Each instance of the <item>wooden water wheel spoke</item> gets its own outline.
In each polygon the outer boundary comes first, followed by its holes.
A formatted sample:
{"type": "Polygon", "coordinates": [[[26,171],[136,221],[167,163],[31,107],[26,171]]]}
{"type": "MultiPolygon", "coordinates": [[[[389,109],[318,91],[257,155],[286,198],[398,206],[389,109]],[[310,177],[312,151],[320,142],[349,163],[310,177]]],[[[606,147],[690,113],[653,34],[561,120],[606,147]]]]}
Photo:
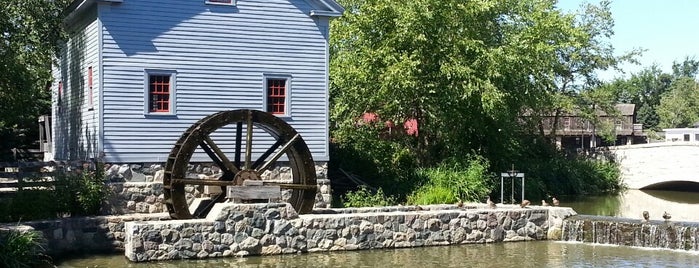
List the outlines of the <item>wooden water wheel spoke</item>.
{"type": "Polygon", "coordinates": [[[284,141],[280,139],[279,139],[254,162],[252,166],[252,169],[257,170],[259,172],[258,168],[275,150],[281,146],[284,141]]]}
{"type": "Polygon", "coordinates": [[[219,180],[195,179],[171,179],[171,183],[175,184],[190,185],[198,185],[219,186],[232,186],[236,184],[233,181],[219,180]]]}
{"type": "Polygon", "coordinates": [[[222,151],[214,142],[209,136],[205,136],[203,142],[199,145],[205,152],[214,162],[218,166],[222,169],[224,175],[234,175],[240,171],[225,155],[222,151]]]}
{"type": "Polygon", "coordinates": [[[251,169],[252,146],[253,128],[253,127],[251,111],[249,110],[248,110],[246,119],[247,123],[246,143],[246,147],[245,162],[244,169],[248,170],[251,169]]]}
{"type": "MultiPolygon", "coordinates": [[[[293,144],[300,136],[301,135],[297,133],[296,135],[292,137],[289,141],[284,144],[280,150],[272,156],[270,160],[266,162],[258,169],[257,168],[257,172],[261,174],[262,173],[266,170],[274,163],[284,154],[290,149],[293,144]]],[[[264,157],[265,158],[261,157],[258,161],[260,160],[265,161],[263,160],[267,158],[267,156],[263,155],[264,157]]],[[[276,150],[276,148],[270,148],[267,152],[276,150]],[[275,150],[270,150],[273,149],[275,150]]]]}
{"type": "MultiPolygon", "coordinates": [[[[291,190],[291,195],[288,201],[299,213],[307,213],[312,209],[317,191],[315,167],[310,151],[302,137],[287,122],[274,115],[256,110],[232,110],[213,114],[198,121],[185,131],[176,143],[167,159],[163,180],[164,188],[164,201],[172,218],[181,219],[204,217],[215,203],[222,202],[226,199],[226,186],[244,185],[243,181],[250,180],[261,181],[263,173],[272,167],[283,156],[287,156],[283,159],[290,169],[291,181],[283,183],[262,182],[267,185],[278,185],[280,189],[291,190]],[[187,178],[188,167],[193,155],[199,159],[206,156],[221,169],[222,173],[218,179],[205,179],[187,178]],[[208,188],[212,197],[190,213],[185,185],[214,187],[214,189],[208,188]],[[229,125],[234,126],[235,137],[218,135],[215,142],[210,135],[229,125]],[[254,150],[260,149],[271,139],[275,142],[253,161],[254,150]],[[221,189],[220,193],[214,191],[217,187],[221,189]],[[228,156],[233,153],[232,161],[228,156]],[[203,153],[197,152],[200,147],[203,153]],[[260,139],[259,143],[254,139],[260,139]]],[[[254,183],[246,187],[256,187],[254,183]]]]}
{"type": "Polygon", "coordinates": [[[235,166],[240,168],[241,166],[241,160],[242,140],[242,122],[237,122],[236,125],[236,129],[235,154],[234,158],[235,164],[235,166]]]}
{"type": "Polygon", "coordinates": [[[281,189],[292,189],[311,190],[317,190],[317,186],[315,185],[308,185],[298,184],[278,183],[273,183],[271,184],[280,186],[281,189]]]}

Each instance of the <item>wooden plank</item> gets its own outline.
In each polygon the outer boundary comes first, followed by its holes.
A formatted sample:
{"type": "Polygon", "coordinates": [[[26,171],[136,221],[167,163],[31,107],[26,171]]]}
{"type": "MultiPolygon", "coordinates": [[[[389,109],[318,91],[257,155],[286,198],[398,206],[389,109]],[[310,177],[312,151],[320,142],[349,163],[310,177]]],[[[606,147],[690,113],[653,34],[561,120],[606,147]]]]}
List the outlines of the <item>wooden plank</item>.
{"type": "Polygon", "coordinates": [[[281,199],[281,191],[279,185],[270,185],[268,186],[227,186],[227,198],[238,199],[242,200],[259,199],[281,199]]]}

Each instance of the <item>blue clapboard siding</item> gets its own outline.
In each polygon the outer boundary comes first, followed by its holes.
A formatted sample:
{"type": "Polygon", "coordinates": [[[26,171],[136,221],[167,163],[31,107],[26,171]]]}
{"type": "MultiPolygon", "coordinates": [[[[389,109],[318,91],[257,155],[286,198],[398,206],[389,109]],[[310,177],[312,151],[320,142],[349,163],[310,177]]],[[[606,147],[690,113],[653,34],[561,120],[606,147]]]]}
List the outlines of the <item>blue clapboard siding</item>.
{"type": "MultiPolygon", "coordinates": [[[[291,77],[290,116],[283,118],[300,132],[311,150],[316,161],[328,161],[327,90],[327,19],[308,16],[312,8],[305,0],[238,0],[236,6],[206,5],[204,0],[124,0],[122,4],[100,5],[99,16],[102,23],[103,87],[103,151],[107,162],[161,162],[165,160],[175,142],[186,128],[203,117],[219,111],[235,109],[264,109],[263,74],[286,74],[291,77]],[[144,68],[176,71],[176,114],[172,116],[144,115],[144,68]]],[[[216,142],[227,154],[233,151],[234,130],[230,127],[220,130],[212,136],[216,142]]],[[[256,155],[273,143],[272,138],[260,131],[254,131],[256,155]]],[[[211,161],[202,154],[196,154],[192,161],[211,161]]]]}
{"type": "Polygon", "coordinates": [[[52,100],[53,145],[54,159],[58,160],[79,159],[83,160],[97,157],[99,150],[99,96],[100,92],[99,51],[99,22],[96,8],[93,8],[75,19],[68,29],[69,39],[64,43],[59,56],[58,65],[53,67],[52,100]],[[88,67],[92,67],[92,107],[88,99],[90,95],[88,85],[88,67]],[[58,86],[62,80],[63,86],[63,92],[59,103],[58,86]]]}

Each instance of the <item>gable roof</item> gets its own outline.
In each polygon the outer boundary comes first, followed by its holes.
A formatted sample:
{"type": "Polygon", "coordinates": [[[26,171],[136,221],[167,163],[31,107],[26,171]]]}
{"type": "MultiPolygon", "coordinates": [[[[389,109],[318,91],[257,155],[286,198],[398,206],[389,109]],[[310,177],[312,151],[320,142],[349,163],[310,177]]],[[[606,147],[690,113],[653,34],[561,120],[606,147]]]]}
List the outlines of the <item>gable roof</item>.
{"type": "Polygon", "coordinates": [[[316,10],[312,10],[310,16],[320,16],[337,17],[341,16],[345,9],[339,3],[334,0],[306,0],[310,5],[320,9],[316,10]]]}
{"type": "MultiPolygon", "coordinates": [[[[345,9],[339,3],[334,0],[304,0],[310,5],[315,8],[307,15],[314,16],[337,17],[341,16],[345,9]]],[[[73,0],[69,6],[64,11],[62,15],[65,21],[71,20],[83,10],[98,2],[111,3],[121,3],[125,0],[73,0]]]]}

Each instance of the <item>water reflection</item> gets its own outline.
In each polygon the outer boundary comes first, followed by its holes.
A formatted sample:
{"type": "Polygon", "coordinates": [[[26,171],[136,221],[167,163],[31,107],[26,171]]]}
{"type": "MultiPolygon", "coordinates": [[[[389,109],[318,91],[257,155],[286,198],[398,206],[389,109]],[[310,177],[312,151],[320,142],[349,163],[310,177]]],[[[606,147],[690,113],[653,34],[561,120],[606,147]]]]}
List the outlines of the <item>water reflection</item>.
{"type": "Polygon", "coordinates": [[[415,248],[391,250],[374,250],[275,256],[238,258],[234,257],[192,261],[188,260],[145,263],[131,263],[122,256],[91,257],[87,259],[72,260],[62,263],[57,267],[127,267],[150,268],[202,267],[377,267],[580,267],[699,267],[699,258],[694,254],[682,251],[660,250],[649,250],[633,248],[547,241],[487,244],[475,244],[455,246],[415,248]]]}
{"type": "Polygon", "coordinates": [[[662,220],[662,216],[665,211],[671,214],[673,221],[699,221],[699,214],[694,212],[699,210],[699,193],[689,192],[668,191],[654,190],[628,190],[618,195],[600,196],[586,196],[561,198],[561,206],[567,206],[571,207],[580,214],[611,216],[640,219],[643,211],[648,211],[651,219],[658,220],[662,220]]]}

